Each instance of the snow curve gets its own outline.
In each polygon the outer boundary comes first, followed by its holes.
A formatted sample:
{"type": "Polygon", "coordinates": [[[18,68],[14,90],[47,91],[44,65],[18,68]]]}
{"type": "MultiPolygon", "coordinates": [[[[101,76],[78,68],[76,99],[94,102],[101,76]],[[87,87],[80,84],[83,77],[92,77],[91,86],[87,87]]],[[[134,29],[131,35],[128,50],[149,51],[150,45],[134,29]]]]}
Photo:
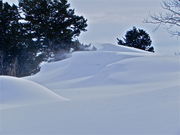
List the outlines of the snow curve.
{"type": "Polygon", "coordinates": [[[34,104],[40,103],[52,101],[65,101],[66,99],[56,94],[50,90],[34,82],[27,80],[19,78],[6,76],[0,76],[0,109],[7,108],[15,106],[18,106],[30,104],[36,103],[34,104]]]}

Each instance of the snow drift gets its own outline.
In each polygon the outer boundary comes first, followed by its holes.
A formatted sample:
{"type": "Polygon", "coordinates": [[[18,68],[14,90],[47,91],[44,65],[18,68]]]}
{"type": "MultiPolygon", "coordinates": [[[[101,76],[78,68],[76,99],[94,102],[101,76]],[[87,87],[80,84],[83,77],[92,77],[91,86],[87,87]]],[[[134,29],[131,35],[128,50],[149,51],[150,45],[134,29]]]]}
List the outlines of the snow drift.
{"type": "MultiPolygon", "coordinates": [[[[153,54],[141,50],[132,48],[124,47],[119,46],[110,44],[105,44],[101,45],[97,45],[98,51],[77,52],[73,53],[73,57],[64,60],[59,62],[50,63],[46,63],[42,65],[41,70],[39,73],[34,76],[28,78],[39,83],[41,83],[44,85],[51,83],[61,83],[64,81],[78,79],[82,80],[82,79],[91,77],[99,73],[106,68],[112,64],[120,61],[123,60],[139,57],[142,57],[150,55],[150,56],[153,54]]],[[[116,70],[121,70],[121,66],[120,68],[116,70]]]]}
{"type": "MultiPolygon", "coordinates": [[[[99,49],[93,52],[77,52],[72,54],[72,57],[64,60],[53,63],[43,63],[41,70],[38,74],[24,78],[35,82],[47,87],[50,90],[60,95],[67,97],[71,101],[67,102],[48,103],[39,105],[26,106],[19,108],[1,109],[0,122],[0,134],[6,135],[13,134],[23,135],[28,134],[32,135],[49,134],[56,135],[60,134],[65,135],[180,135],[180,83],[180,65],[179,56],[163,56],[131,48],[107,44],[95,46],[99,49]]],[[[34,94],[38,95],[39,93],[34,92],[33,88],[29,86],[34,94]]],[[[12,95],[12,100],[15,101],[16,96],[12,95]]],[[[33,97],[24,96],[33,101],[33,97]]],[[[19,102],[22,96],[16,100],[19,102]]],[[[6,98],[10,100],[11,98],[6,98]]]]}
{"type": "Polygon", "coordinates": [[[34,76],[27,78],[34,81],[35,81],[52,89],[69,88],[76,88],[89,87],[111,85],[129,85],[143,83],[154,83],[168,81],[169,79],[174,80],[176,84],[178,80],[177,78],[180,69],[178,57],[163,56],[159,56],[153,53],[133,48],[109,44],[104,44],[100,45],[97,45],[98,50],[89,52],[75,52],[72,57],[59,62],[51,63],[47,63],[43,64],[40,72],[34,76]]]}
{"type": "Polygon", "coordinates": [[[44,102],[55,101],[63,101],[66,99],[56,94],[43,86],[40,85],[34,82],[23,79],[13,77],[5,76],[0,76],[0,109],[9,107],[25,105],[34,103],[36,104],[44,102]]]}

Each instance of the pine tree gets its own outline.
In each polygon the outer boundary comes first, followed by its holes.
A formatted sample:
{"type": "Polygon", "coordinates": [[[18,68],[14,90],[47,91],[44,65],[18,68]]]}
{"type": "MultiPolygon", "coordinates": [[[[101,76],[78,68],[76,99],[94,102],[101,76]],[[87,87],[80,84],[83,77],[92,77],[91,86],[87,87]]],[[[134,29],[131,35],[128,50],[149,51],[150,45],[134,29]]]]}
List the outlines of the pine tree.
{"type": "Polygon", "coordinates": [[[133,27],[133,29],[128,31],[125,36],[126,37],[122,39],[124,40],[121,40],[117,38],[119,46],[120,45],[122,45],[136,48],[152,52],[154,52],[154,48],[151,45],[152,42],[150,38],[149,34],[147,34],[144,30],[140,29],[138,29],[135,27],[133,27]]]}
{"type": "Polygon", "coordinates": [[[76,44],[76,39],[82,31],[86,31],[87,21],[81,16],[75,15],[74,9],[70,9],[70,4],[68,4],[67,0],[20,0],[19,7],[13,4],[12,6],[7,3],[0,2],[0,75],[25,76],[37,73],[40,69],[39,65],[42,61],[47,59],[51,54],[55,54],[62,49],[68,51],[75,46],[80,44],[76,44]],[[23,15],[19,13],[25,13],[23,15]]]}
{"type": "Polygon", "coordinates": [[[0,57],[1,65],[1,70],[0,68],[1,74],[3,74],[16,75],[17,61],[17,57],[20,50],[22,46],[21,47],[22,40],[21,29],[21,25],[19,22],[20,16],[18,11],[18,7],[15,5],[10,6],[8,3],[2,3],[2,0],[0,3],[1,7],[0,26],[0,31],[1,29],[0,36],[0,47],[1,59],[0,57]]]}
{"type": "Polygon", "coordinates": [[[68,4],[67,0],[30,0],[32,1],[26,0],[22,0],[19,4],[25,14],[25,19],[28,23],[27,24],[29,28],[33,34],[34,38],[37,39],[37,43],[40,44],[41,47],[51,51],[51,52],[55,52],[61,49],[69,50],[72,46],[69,46],[73,40],[74,39],[80,35],[81,31],[85,31],[87,26],[86,21],[82,16],[79,16],[75,15],[74,9],[70,9],[70,4],[68,4]]]}
{"type": "Polygon", "coordinates": [[[2,3],[4,2],[0,1],[1,10],[0,19],[0,31],[1,29],[0,36],[0,73],[1,75],[22,76],[29,75],[38,71],[39,71],[39,63],[44,59],[39,59],[36,55],[39,49],[36,45],[32,38],[31,34],[29,32],[28,28],[26,27],[26,23],[21,23],[20,20],[22,19],[19,12],[18,8],[16,5],[12,5],[12,6],[7,3],[2,3]]]}

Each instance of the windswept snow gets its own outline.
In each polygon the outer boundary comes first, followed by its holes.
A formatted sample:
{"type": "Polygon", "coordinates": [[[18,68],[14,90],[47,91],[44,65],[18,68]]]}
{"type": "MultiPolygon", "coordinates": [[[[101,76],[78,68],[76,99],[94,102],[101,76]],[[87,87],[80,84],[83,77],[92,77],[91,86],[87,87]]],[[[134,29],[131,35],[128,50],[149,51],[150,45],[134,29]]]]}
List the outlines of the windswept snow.
{"type": "Polygon", "coordinates": [[[43,86],[40,85],[34,82],[23,79],[12,77],[4,76],[0,76],[0,109],[3,109],[11,107],[26,105],[31,104],[37,104],[45,102],[58,101],[63,101],[66,99],[56,94],[43,86]]]}
{"type": "MultiPolygon", "coordinates": [[[[113,67],[112,65],[121,61],[123,61],[136,58],[137,57],[152,56],[152,53],[147,53],[147,52],[132,48],[122,47],[116,45],[106,44],[102,44],[104,45],[99,45],[96,47],[100,49],[97,51],[77,52],[74,53],[72,58],[66,59],[60,62],[51,63],[47,63],[43,65],[42,64],[41,72],[33,76],[28,78],[44,85],[46,85],[50,83],[57,83],[59,84],[65,81],[65,82],[73,80],[71,81],[73,82],[86,80],[94,77],[95,76],[99,76],[96,74],[102,74],[100,73],[106,70],[111,66],[113,67]],[[109,50],[108,52],[108,48],[109,46],[109,50]]],[[[116,70],[113,69],[109,72],[113,72],[118,71],[122,72],[123,70],[121,65],[116,65],[116,70]]],[[[94,86],[94,81],[91,81],[93,84],[94,86]]],[[[109,80],[109,83],[113,82],[109,80]]],[[[82,86],[84,84],[80,84],[82,88],[82,86]]]]}
{"type": "MultiPolygon", "coordinates": [[[[58,134],[67,135],[180,135],[180,60],[179,56],[163,56],[131,48],[107,44],[97,45],[98,51],[78,52],[72,53],[72,57],[55,63],[45,63],[43,64],[40,72],[33,76],[27,77],[21,80],[23,85],[32,81],[36,83],[33,83],[34,88],[39,82],[41,88],[35,90],[29,85],[20,88],[15,91],[14,95],[8,95],[13,90],[8,90],[5,86],[3,91],[7,89],[7,95],[4,99],[7,103],[11,103],[17,100],[18,102],[27,99],[29,102],[34,101],[38,101],[39,97],[42,93],[49,97],[49,91],[70,99],[68,102],[49,102],[45,104],[26,106],[15,108],[3,109],[0,113],[0,134],[4,135],[8,134],[13,135],[15,134],[20,135],[60,135],[58,134]],[[30,89],[24,91],[25,93],[23,94],[21,88],[28,88],[30,89]],[[26,98],[22,100],[18,93],[22,94],[26,98]],[[43,89],[42,86],[48,87],[43,89]],[[35,96],[35,100],[31,98],[35,96]],[[25,81],[25,79],[30,80],[30,81],[25,81]]],[[[9,82],[9,78],[8,81],[4,81],[4,86],[10,84],[15,88],[20,83],[14,80],[9,82]]]]}
{"type": "Polygon", "coordinates": [[[133,52],[136,53],[134,52],[139,53],[145,53],[143,54],[147,53],[145,54],[149,53],[149,52],[142,50],[134,48],[132,48],[124,46],[115,45],[106,43],[107,44],[97,44],[96,47],[98,50],[99,51],[106,51],[110,52],[108,51],[119,52],[128,52],[128,53],[133,52]]]}
{"type": "Polygon", "coordinates": [[[146,52],[138,49],[131,48],[114,45],[108,44],[104,44],[100,45],[97,45],[98,51],[84,52],[78,52],[74,53],[72,58],[66,59],[60,62],[52,63],[47,63],[42,66],[41,72],[32,77],[28,77],[29,79],[37,82],[46,86],[54,89],[65,88],[70,88],[89,87],[109,85],[130,85],[142,83],[155,83],[159,82],[163,83],[170,80],[175,83],[178,84],[179,79],[178,79],[180,67],[180,62],[179,57],[169,56],[159,56],[153,53],[146,52]]]}

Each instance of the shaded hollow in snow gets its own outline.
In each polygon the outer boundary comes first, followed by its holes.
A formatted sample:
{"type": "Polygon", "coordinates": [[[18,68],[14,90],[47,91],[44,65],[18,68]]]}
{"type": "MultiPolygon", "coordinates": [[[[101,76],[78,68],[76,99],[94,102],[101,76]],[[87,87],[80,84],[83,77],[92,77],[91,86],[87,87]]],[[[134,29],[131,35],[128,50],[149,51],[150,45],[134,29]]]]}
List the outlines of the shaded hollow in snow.
{"type": "Polygon", "coordinates": [[[0,109],[14,106],[25,105],[35,103],[40,103],[52,101],[63,101],[66,99],[56,94],[55,93],[41,85],[31,81],[19,78],[6,76],[0,76],[0,109]]]}

